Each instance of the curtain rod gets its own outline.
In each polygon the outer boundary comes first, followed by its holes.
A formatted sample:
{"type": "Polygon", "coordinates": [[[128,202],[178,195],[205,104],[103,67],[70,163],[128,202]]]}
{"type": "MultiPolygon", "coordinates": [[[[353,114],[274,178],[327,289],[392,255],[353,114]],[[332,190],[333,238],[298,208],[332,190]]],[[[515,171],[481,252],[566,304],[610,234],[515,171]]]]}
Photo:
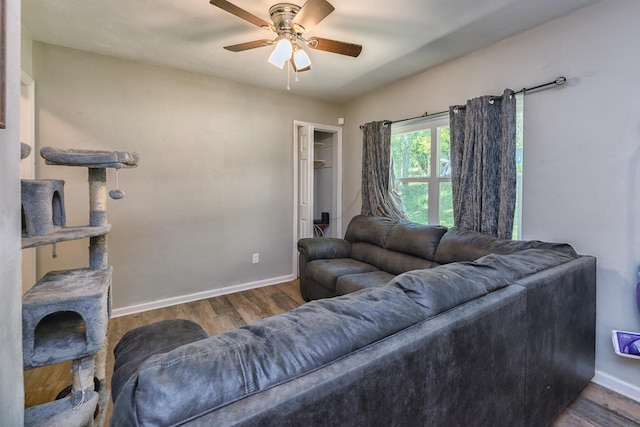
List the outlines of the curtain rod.
{"type": "MultiPolygon", "coordinates": [[[[567,81],[566,77],[560,76],[553,81],[542,84],[529,88],[525,88],[513,93],[518,94],[520,93],[525,94],[531,91],[547,88],[553,86],[560,86],[564,85],[567,81]]],[[[448,110],[436,113],[428,114],[426,111],[423,115],[409,118],[392,121],[385,121],[383,125],[387,126],[391,124],[396,123],[418,119],[443,114],[448,112],[448,110]]],[[[364,129],[364,125],[359,125],[360,129],[364,129]]]]}

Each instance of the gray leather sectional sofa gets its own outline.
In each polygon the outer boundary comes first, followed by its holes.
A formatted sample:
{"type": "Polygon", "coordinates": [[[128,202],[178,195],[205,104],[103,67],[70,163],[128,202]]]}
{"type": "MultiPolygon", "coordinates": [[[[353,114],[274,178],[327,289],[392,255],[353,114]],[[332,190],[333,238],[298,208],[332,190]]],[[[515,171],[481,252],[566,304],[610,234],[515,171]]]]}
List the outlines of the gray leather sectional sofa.
{"type": "Polygon", "coordinates": [[[569,245],[538,242],[502,241],[464,230],[424,226],[375,217],[355,217],[343,239],[318,238],[301,240],[300,271],[303,296],[314,300],[294,310],[211,338],[196,324],[182,320],[170,320],[129,331],[116,346],[112,390],[114,405],[111,425],[270,426],[541,426],[550,425],[594,375],[595,319],[595,258],[577,255],[569,245]],[[347,275],[366,275],[343,279],[347,275]]]}

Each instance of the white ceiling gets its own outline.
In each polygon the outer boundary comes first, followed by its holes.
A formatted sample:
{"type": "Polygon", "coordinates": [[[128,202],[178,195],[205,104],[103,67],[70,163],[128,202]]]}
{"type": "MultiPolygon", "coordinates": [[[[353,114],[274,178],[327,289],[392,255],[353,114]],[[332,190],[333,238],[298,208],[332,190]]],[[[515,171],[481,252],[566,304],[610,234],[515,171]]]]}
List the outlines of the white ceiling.
{"type": "MultiPolygon", "coordinates": [[[[360,44],[364,46],[361,55],[355,58],[309,49],[313,70],[300,74],[298,82],[291,82],[291,92],[334,102],[343,102],[369,91],[496,42],[507,37],[562,16],[600,0],[329,0],[335,8],[334,12],[316,26],[308,35],[360,44]]],[[[23,27],[35,40],[63,46],[215,76],[252,85],[286,91],[287,73],[266,62],[271,49],[267,47],[236,53],[224,50],[223,46],[273,37],[273,33],[261,29],[202,0],[22,0],[23,27]]],[[[230,0],[236,5],[269,22],[268,10],[275,0],[230,0]]]]}

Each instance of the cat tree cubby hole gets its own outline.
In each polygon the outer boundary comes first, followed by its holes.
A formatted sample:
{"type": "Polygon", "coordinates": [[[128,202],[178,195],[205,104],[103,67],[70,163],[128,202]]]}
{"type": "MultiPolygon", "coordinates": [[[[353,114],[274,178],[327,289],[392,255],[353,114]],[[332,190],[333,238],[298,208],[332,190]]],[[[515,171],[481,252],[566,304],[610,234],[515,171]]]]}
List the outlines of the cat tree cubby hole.
{"type": "Polygon", "coordinates": [[[111,286],[111,268],[101,270],[83,269],[49,272],[23,296],[23,355],[25,368],[31,368],[94,355],[99,351],[105,342],[110,308],[111,286]]]}
{"type": "Polygon", "coordinates": [[[22,232],[23,236],[39,236],[48,235],[52,233],[58,228],[65,226],[66,219],[64,207],[64,180],[47,179],[45,180],[21,180],[21,190],[22,232]]]}
{"type": "Polygon", "coordinates": [[[48,364],[50,357],[50,349],[54,347],[60,346],[67,351],[58,351],[58,356],[66,360],[73,359],[79,351],[86,351],[86,324],[81,315],[73,311],[63,311],[50,314],[41,320],[36,327],[34,333],[34,344],[32,361],[38,364],[48,364]]]}

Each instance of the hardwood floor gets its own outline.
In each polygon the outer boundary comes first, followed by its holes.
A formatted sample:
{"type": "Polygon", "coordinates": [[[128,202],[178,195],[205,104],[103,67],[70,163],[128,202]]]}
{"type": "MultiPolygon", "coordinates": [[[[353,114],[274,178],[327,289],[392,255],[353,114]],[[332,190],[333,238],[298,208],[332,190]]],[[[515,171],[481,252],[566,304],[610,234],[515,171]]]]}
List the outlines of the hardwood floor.
{"type": "MultiPolygon", "coordinates": [[[[107,380],[109,384],[113,365],[113,349],[124,333],[131,329],[165,319],[174,318],[183,318],[196,321],[212,336],[258,320],[288,311],[304,303],[298,289],[298,284],[294,281],[213,298],[116,318],[110,319],[108,337],[107,380]]],[[[619,395],[595,384],[591,383],[563,414],[554,423],[553,427],[632,426],[640,427],[640,403],[619,395]]],[[[71,383],[71,363],[67,362],[46,367],[29,370],[24,372],[25,406],[29,407],[53,400],[60,391],[71,383]]],[[[112,403],[110,401],[107,416],[107,424],[110,417],[112,403]]]]}
{"type": "Polygon", "coordinates": [[[594,383],[590,383],[583,391],[561,415],[552,426],[557,427],[593,427],[591,426],[631,427],[640,426],[640,403],[620,395],[594,383]]]}

